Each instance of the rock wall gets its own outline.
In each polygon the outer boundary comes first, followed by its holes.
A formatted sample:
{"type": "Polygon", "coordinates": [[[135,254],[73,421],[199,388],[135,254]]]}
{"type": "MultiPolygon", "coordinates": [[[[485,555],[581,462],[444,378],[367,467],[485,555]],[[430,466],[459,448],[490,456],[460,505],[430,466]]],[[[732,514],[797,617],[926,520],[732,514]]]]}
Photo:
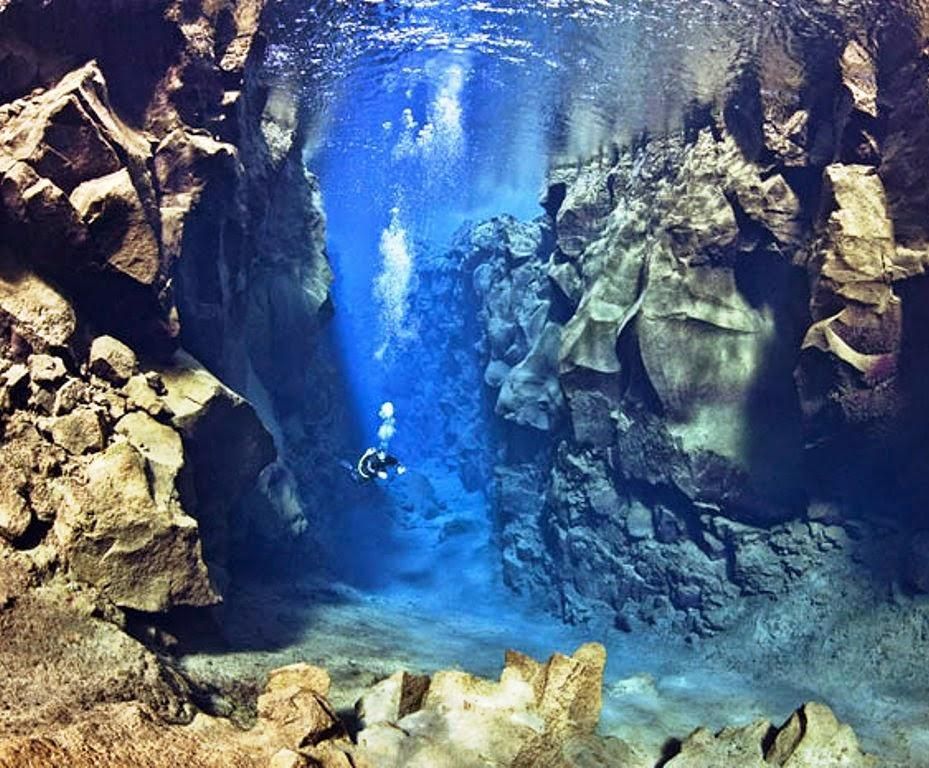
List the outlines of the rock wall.
{"type": "Polygon", "coordinates": [[[259,483],[265,503],[258,518],[239,503],[282,445],[278,419],[292,410],[306,378],[303,360],[327,299],[329,281],[318,187],[301,165],[300,117],[294,100],[261,75],[261,0],[198,3],[151,0],[134,4],[60,0],[39,4],[15,0],[0,6],[0,358],[5,474],[0,546],[51,546],[62,573],[95,586],[117,606],[148,612],[216,602],[237,544],[265,526],[277,534],[298,535],[307,528],[299,503],[284,503],[290,475],[280,463],[264,472],[280,480],[259,483]],[[232,388],[254,400],[262,416],[232,388]]]}
{"type": "Polygon", "coordinates": [[[695,113],[682,135],[645,138],[584,162],[554,166],[540,219],[529,224],[502,218],[470,230],[476,266],[472,281],[482,307],[484,373],[502,423],[503,456],[496,466],[497,514],[506,580],[570,620],[611,618],[621,629],[650,624],[671,632],[709,634],[732,626],[758,606],[787,596],[815,573],[829,584],[896,581],[909,590],[924,590],[925,553],[909,542],[925,540],[925,469],[922,451],[929,411],[917,394],[929,343],[922,321],[927,257],[923,207],[912,193],[918,184],[906,169],[923,165],[926,59],[918,54],[913,18],[902,16],[879,27],[887,40],[911,40],[908,51],[848,28],[839,44],[793,38],[762,40],[757,61],[725,101],[695,113]]]}

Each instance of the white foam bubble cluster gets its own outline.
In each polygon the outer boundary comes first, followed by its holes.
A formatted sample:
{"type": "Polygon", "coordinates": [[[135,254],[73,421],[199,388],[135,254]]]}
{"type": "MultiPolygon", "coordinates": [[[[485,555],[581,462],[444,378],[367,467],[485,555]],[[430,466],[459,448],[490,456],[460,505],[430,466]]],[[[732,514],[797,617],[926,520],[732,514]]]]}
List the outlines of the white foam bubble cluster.
{"type": "Polygon", "coordinates": [[[381,269],[374,282],[374,295],[380,306],[381,343],[375,353],[375,358],[381,360],[394,342],[415,338],[415,329],[409,326],[407,319],[410,291],[414,268],[414,254],[406,228],[402,221],[399,206],[391,210],[391,221],[381,234],[379,249],[382,262],[381,269]]]}
{"type": "Polygon", "coordinates": [[[378,413],[381,423],[377,433],[380,449],[386,451],[390,441],[393,437],[396,431],[396,423],[394,405],[388,401],[383,403],[378,413]]]}
{"type": "Polygon", "coordinates": [[[462,96],[465,80],[465,69],[461,64],[455,63],[445,68],[438,79],[439,84],[434,97],[429,104],[424,122],[418,121],[410,107],[404,109],[399,122],[400,132],[392,152],[394,161],[417,158],[434,166],[432,170],[440,173],[444,166],[462,155],[464,142],[462,96]]]}

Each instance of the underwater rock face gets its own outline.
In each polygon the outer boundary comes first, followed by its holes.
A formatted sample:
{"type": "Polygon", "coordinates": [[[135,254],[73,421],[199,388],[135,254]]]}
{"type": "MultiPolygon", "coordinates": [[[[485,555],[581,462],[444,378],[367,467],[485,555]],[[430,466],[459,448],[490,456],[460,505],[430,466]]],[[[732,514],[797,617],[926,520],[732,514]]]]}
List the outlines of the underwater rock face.
{"type": "MultiPolygon", "coordinates": [[[[906,195],[917,185],[903,165],[927,160],[919,148],[929,101],[906,51],[876,53],[873,42],[849,28],[845,45],[806,50],[796,41],[765,41],[758,71],[746,75],[747,88],[696,119],[686,135],[647,138],[582,163],[553,168],[542,204],[547,216],[529,223],[502,217],[464,232],[484,336],[480,351],[487,387],[502,421],[495,499],[506,581],[570,620],[609,620],[625,630],[646,624],[676,633],[710,634],[733,626],[763,599],[785,597],[811,572],[854,580],[854,558],[863,558],[884,498],[897,498],[899,526],[925,530],[926,469],[916,450],[929,418],[916,383],[928,369],[924,326],[926,239],[906,195]],[[555,361],[544,328],[561,335],[555,361]]],[[[900,549],[892,531],[884,546],[900,549]]],[[[908,550],[899,561],[918,562],[908,550]]]]}
{"type": "Polygon", "coordinates": [[[28,365],[4,363],[4,440],[1,448],[5,477],[0,534],[15,545],[31,547],[44,538],[76,580],[94,584],[118,606],[153,612],[179,605],[209,605],[218,599],[201,555],[201,535],[207,539],[211,565],[222,569],[233,504],[275,454],[271,438],[248,403],[227,389],[192,358],[178,354],[174,364],[126,378],[137,363],[129,348],[111,339],[92,346],[96,355],[76,370],[55,355],[32,354],[28,365]],[[99,372],[126,382],[122,388],[90,372],[95,361],[99,372]]]}
{"type": "MultiPolygon", "coordinates": [[[[24,739],[0,744],[0,764],[98,765],[101,759],[135,765],[265,766],[286,739],[240,749],[231,726],[219,720],[171,734],[166,723],[191,720],[193,695],[184,681],[125,632],[129,624],[163,650],[177,641],[139,617],[218,602],[235,546],[251,536],[251,522],[238,505],[276,454],[274,439],[251,404],[227,385],[256,398],[272,428],[277,412],[289,413],[306,376],[305,353],[324,314],[330,279],[318,185],[302,168],[302,127],[266,143],[284,112],[265,107],[269,85],[256,67],[263,0],[115,2],[0,2],[0,463],[0,621],[4,631],[2,696],[18,706],[0,717],[4,737],[24,739]]],[[[295,501],[287,514],[303,514],[295,501]]]]}
{"type": "Polygon", "coordinates": [[[460,239],[457,245],[466,264],[473,267],[473,289],[479,308],[479,319],[485,331],[486,349],[485,384],[498,391],[495,407],[496,414],[509,422],[546,431],[554,427],[562,409],[563,399],[556,380],[558,351],[561,333],[560,325],[549,320],[551,293],[544,260],[551,248],[551,229],[543,222],[520,222],[510,216],[477,225],[460,239]]]}
{"type": "MultiPolygon", "coordinates": [[[[5,41],[20,40],[12,49],[21,77],[8,83],[0,113],[0,343],[4,445],[10,481],[4,493],[0,532],[18,547],[45,539],[74,579],[94,584],[118,606],[158,612],[179,605],[208,605],[218,600],[201,553],[201,536],[217,576],[223,578],[233,507],[275,455],[272,439],[250,405],[178,348],[184,303],[218,301],[219,315],[241,314],[244,298],[223,292],[210,298],[212,286],[184,284],[184,267],[222,269],[216,260],[233,257],[241,270],[250,268],[244,234],[248,212],[236,200],[248,183],[235,141],[244,69],[263,3],[251,1],[201,4],[165,2],[140,7],[116,6],[107,15],[76,0],[46,4],[8,3],[0,10],[5,41]],[[149,50],[151,69],[128,87],[125,53],[149,50]],[[218,253],[204,242],[216,238],[236,251],[218,253]],[[219,211],[222,238],[211,228],[219,211]]],[[[199,319],[191,313],[192,339],[199,319]]]]}
{"type": "Polygon", "coordinates": [[[0,548],[0,630],[5,638],[0,651],[0,695],[17,705],[0,711],[0,764],[21,766],[32,764],[47,765],[50,758],[33,757],[34,763],[8,752],[9,741],[44,729],[58,732],[71,723],[81,721],[92,708],[134,699],[164,722],[185,721],[191,716],[188,685],[153,653],[125,633],[119,612],[94,589],[69,583],[59,569],[59,557],[51,545],[41,545],[24,553],[5,547],[0,548]]]}

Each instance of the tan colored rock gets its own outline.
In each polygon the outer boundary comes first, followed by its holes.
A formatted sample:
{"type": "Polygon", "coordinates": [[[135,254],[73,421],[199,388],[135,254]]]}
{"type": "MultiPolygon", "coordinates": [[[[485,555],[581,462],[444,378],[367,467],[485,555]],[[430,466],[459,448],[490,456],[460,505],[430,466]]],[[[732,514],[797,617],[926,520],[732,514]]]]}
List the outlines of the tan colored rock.
{"type": "Polygon", "coordinates": [[[606,651],[600,643],[591,643],[580,647],[570,658],[556,653],[548,661],[545,672],[545,680],[540,707],[550,730],[558,729],[575,731],[581,733],[594,733],[599,722],[602,703],[602,683],[606,660],[606,651]]]}
{"type": "Polygon", "coordinates": [[[300,754],[289,749],[281,749],[272,756],[268,764],[268,768],[305,768],[308,764],[306,758],[300,754]]]}
{"type": "Polygon", "coordinates": [[[159,246],[141,201],[127,169],[121,168],[113,173],[81,183],[70,195],[70,201],[88,228],[94,246],[95,258],[108,264],[113,268],[143,285],[151,285],[159,275],[161,267],[161,255],[159,246]]]}
{"type": "Polygon", "coordinates": [[[878,88],[876,68],[873,58],[860,42],[853,40],[846,45],[840,60],[842,83],[850,102],[849,108],[869,117],[878,118],[878,88]]]}
{"type": "Polygon", "coordinates": [[[771,724],[765,720],[739,728],[725,728],[716,735],[703,727],[695,731],[682,742],[679,754],[666,764],[671,768],[716,768],[720,766],[739,766],[739,768],[769,768],[765,761],[762,743],[771,730],[771,724]]]}
{"type": "Polygon", "coordinates": [[[340,739],[335,741],[326,741],[318,745],[307,748],[301,751],[309,760],[312,768],[380,768],[361,756],[353,744],[346,739],[340,739]]]}
{"type": "Polygon", "coordinates": [[[14,543],[23,537],[30,527],[32,520],[32,511],[20,491],[9,484],[9,479],[4,472],[0,477],[4,481],[0,487],[0,537],[14,543]]]}
{"type": "Polygon", "coordinates": [[[896,255],[893,225],[889,212],[884,187],[875,169],[869,166],[853,165],[831,165],[824,170],[823,208],[826,213],[822,227],[821,243],[809,265],[813,282],[812,309],[816,320],[833,313],[827,308],[835,306],[836,300],[869,304],[879,308],[885,306],[890,296],[889,279],[904,277],[892,273],[896,255]]]}
{"type": "Polygon", "coordinates": [[[141,410],[160,420],[167,420],[173,415],[168,407],[159,396],[147,377],[142,374],[133,375],[122,389],[127,399],[127,404],[130,409],[141,410]]]}
{"type": "Polygon", "coordinates": [[[583,768],[590,766],[609,768],[654,768],[654,761],[622,740],[616,738],[591,735],[583,736],[573,736],[563,740],[544,734],[536,738],[529,740],[521,749],[509,768],[583,768]]]}
{"type": "Polygon", "coordinates": [[[91,395],[91,400],[102,412],[108,416],[110,421],[117,421],[123,417],[127,411],[127,401],[125,396],[119,391],[107,388],[102,391],[98,390],[91,395]]]}
{"type": "Polygon", "coordinates": [[[119,385],[125,384],[136,371],[138,365],[136,356],[132,349],[111,336],[100,336],[92,342],[89,359],[89,366],[92,373],[107,381],[119,385]]]}
{"type": "Polygon", "coordinates": [[[69,379],[57,390],[52,411],[53,415],[60,416],[69,413],[75,409],[79,404],[88,402],[88,393],[86,385],[80,379],[69,379]]]}
{"type": "Polygon", "coordinates": [[[258,714],[260,727],[273,735],[276,742],[292,749],[307,745],[313,745],[327,739],[336,739],[345,735],[345,729],[320,689],[328,691],[329,677],[325,671],[305,664],[299,664],[273,671],[270,675],[268,684],[258,700],[258,714]]]}
{"type": "Polygon", "coordinates": [[[10,319],[17,331],[38,348],[63,347],[69,344],[76,330],[76,316],[71,306],[61,293],[29,270],[14,263],[0,248],[0,313],[10,319]]]}
{"type": "Polygon", "coordinates": [[[499,681],[486,680],[460,671],[442,671],[434,674],[421,704],[404,717],[394,720],[403,680],[398,675],[383,681],[359,703],[359,710],[381,710],[382,720],[373,723],[370,711],[358,736],[358,754],[381,768],[405,768],[412,766],[436,768],[495,766],[568,768],[568,754],[617,754],[618,743],[609,745],[594,743],[593,733],[599,719],[605,650],[596,643],[581,647],[572,657],[555,654],[544,665],[516,652],[507,652],[506,664],[499,681]]]}
{"type": "Polygon", "coordinates": [[[65,505],[56,518],[54,529],[62,551],[75,578],[97,585],[116,605],[148,612],[159,612],[176,605],[209,605],[218,601],[202,559],[197,522],[185,514],[176,503],[159,501],[150,483],[148,464],[143,454],[127,442],[111,444],[105,452],[94,458],[86,470],[87,487],[72,485],[70,490],[71,502],[65,505]]]}
{"type": "Polygon", "coordinates": [[[315,693],[322,697],[329,697],[331,682],[329,674],[325,669],[300,662],[272,670],[269,674],[268,682],[265,691],[270,692],[295,687],[315,693]]]}
{"type": "Polygon", "coordinates": [[[30,356],[28,362],[30,377],[33,382],[40,384],[53,385],[61,381],[65,376],[67,372],[63,361],[58,357],[45,354],[35,354],[30,356]]]}
{"type": "Polygon", "coordinates": [[[849,725],[840,723],[828,706],[811,701],[795,712],[781,729],[765,757],[767,763],[788,768],[819,768],[832,765],[847,768],[868,768],[879,765],[876,757],[865,755],[861,750],[856,735],[849,725]]]}
{"type": "Polygon", "coordinates": [[[28,404],[30,409],[41,414],[48,415],[52,414],[54,408],[55,394],[53,390],[40,385],[37,383],[30,383],[30,394],[28,404]]]}
{"type": "Polygon", "coordinates": [[[23,364],[12,364],[3,374],[3,380],[6,387],[10,390],[15,390],[19,388],[25,387],[29,380],[29,368],[23,364]]]}
{"type": "MultiPolygon", "coordinates": [[[[251,743],[226,722],[199,715],[191,726],[170,725],[154,713],[150,707],[131,702],[127,703],[109,703],[81,714],[68,724],[44,730],[35,735],[0,740],[0,768],[21,768],[57,765],[72,768],[100,768],[104,766],[131,766],[135,768],[165,768],[169,766],[183,766],[187,768],[268,768],[269,756],[266,749],[251,743]]],[[[110,658],[100,658],[99,666],[105,668],[113,662],[110,658]]]]}
{"type": "Polygon", "coordinates": [[[50,426],[50,434],[55,443],[73,455],[79,455],[100,451],[105,447],[106,439],[98,413],[90,408],[78,408],[65,415],[53,419],[50,426]]]}
{"type": "Polygon", "coordinates": [[[219,65],[224,72],[236,72],[241,70],[245,65],[248,54],[251,50],[254,38],[258,32],[262,9],[264,8],[265,0],[240,0],[235,5],[234,19],[235,23],[235,35],[223,51],[219,65]]]}
{"type": "Polygon", "coordinates": [[[157,421],[146,412],[134,411],[123,416],[116,424],[114,430],[116,434],[121,435],[146,459],[152,475],[152,485],[155,501],[159,504],[169,504],[179,498],[178,479],[185,465],[185,456],[181,437],[173,428],[157,421]]]}
{"type": "Polygon", "coordinates": [[[820,236],[806,264],[811,284],[811,311],[814,321],[804,339],[796,376],[802,409],[811,433],[818,439],[849,424],[877,423],[896,415],[903,402],[894,385],[903,338],[903,306],[893,289],[892,282],[922,273],[923,265],[905,253],[898,259],[894,229],[882,180],[873,166],[834,164],[824,170],[823,215],[819,226],[820,236]]]}
{"type": "Polygon", "coordinates": [[[775,730],[768,721],[760,721],[738,728],[726,728],[715,734],[701,727],[682,742],[680,753],[667,763],[668,768],[717,768],[721,766],[738,766],[742,768],[768,768],[775,765],[784,768],[870,768],[879,765],[875,757],[866,755],[861,751],[855,734],[849,726],[840,724],[827,706],[813,702],[798,709],[785,724],[775,730]]]}

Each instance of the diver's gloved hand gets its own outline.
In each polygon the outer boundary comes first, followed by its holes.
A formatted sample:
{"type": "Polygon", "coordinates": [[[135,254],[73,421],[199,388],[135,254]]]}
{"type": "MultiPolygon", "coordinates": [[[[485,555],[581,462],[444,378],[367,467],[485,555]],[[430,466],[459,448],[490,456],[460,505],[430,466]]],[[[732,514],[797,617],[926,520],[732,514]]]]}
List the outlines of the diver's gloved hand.
{"type": "Polygon", "coordinates": [[[407,472],[407,468],[403,465],[402,464],[397,466],[396,471],[397,475],[402,475],[406,473],[407,472]]]}

